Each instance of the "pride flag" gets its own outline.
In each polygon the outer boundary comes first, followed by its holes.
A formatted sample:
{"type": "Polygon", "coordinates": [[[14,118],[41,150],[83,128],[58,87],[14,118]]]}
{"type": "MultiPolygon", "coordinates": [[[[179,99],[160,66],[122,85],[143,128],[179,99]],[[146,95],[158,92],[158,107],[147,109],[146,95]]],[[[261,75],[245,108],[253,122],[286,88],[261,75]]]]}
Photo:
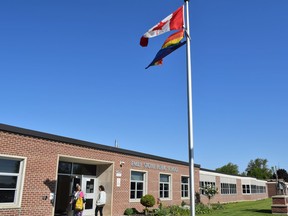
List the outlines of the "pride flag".
{"type": "Polygon", "coordinates": [[[186,41],[182,42],[180,41],[183,39],[184,35],[184,30],[181,30],[171,35],[166,39],[161,48],[156,55],[153,60],[145,69],[149,68],[151,66],[161,65],[163,62],[163,58],[182,46],[186,43],[186,41]]]}

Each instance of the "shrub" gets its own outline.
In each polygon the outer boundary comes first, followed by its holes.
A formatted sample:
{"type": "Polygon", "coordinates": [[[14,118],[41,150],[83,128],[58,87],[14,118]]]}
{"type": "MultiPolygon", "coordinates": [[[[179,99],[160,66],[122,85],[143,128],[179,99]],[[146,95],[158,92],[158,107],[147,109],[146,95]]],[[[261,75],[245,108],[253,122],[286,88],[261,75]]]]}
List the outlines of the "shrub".
{"type": "Polygon", "coordinates": [[[147,208],[149,207],[153,207],[155,204],[155,197],[154,199],[153,195],[148,194],[144,196],[143,196],[140,201],[141,204],[147,208]]]}
{"type": "Polygon", "coordinates": [[[154,215],[157,216],[167,216],[169,214],[170,210],[170,209],[163,207],[160,209],[155,209],[154,211],[154,215]]]}
{"type": "Polygon", "coordinates": [[[144,206],[145,206],[145,215],[146,215],[148,211],[148,207],[153,207],[155,204],[155,197],[154,199],[153,195],[148,194],[144,196],[140,199],[140,203],[144,206]]]}
{"type": "Polygon", "coordinates": [[[195,204],[197,204],[201,202],[200,197],[201,199],[200,193],[199,192],[195,192],[195,204]]]}
{"type": "Polygon", "coordinates": [[[131,208],[127,208],[124,213],[124,215],[130,215],[134,214],[134,210],[131,208]]]}
{"type": "Polygon", "coordinates": [[[190,210],[188,209],[180,208],[182,207],[175,205],[173,205],[169,207],[170,209],[170,211],[171,215],[176,216],[189,216],[190,214],[190,210]]]}
{"type": "Polygon", "coordinates": [[[200,203],[195,206],[195,210],[196,214],[206,214],[211,212],[212,210],[207,206],[201,203],[200,203]]]}

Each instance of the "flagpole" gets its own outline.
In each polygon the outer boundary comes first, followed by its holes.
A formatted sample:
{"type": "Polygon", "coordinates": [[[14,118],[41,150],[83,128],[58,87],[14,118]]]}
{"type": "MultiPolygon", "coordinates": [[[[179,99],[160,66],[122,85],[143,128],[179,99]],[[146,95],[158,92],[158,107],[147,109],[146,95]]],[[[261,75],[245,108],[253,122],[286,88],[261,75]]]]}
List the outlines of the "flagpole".
{"type": "Polygon", "coordinates": [[[190,199],[190,214],[191,216],[195,216],[195,195],[194,174],[194,153],[193,132],[193,123],[192,102],[192,75],[191,60],[190,41],[191,37],[190,36],[189,15],[189,0],[184,0],[185,3],[186,19],[185,25],[186,29],[186,39],[187,43],[186,47],[186,51],[187,73],[187,93],[188,115],[188,131],[189,153],[189,173],[190,179],[189,177],[190,199]]]}

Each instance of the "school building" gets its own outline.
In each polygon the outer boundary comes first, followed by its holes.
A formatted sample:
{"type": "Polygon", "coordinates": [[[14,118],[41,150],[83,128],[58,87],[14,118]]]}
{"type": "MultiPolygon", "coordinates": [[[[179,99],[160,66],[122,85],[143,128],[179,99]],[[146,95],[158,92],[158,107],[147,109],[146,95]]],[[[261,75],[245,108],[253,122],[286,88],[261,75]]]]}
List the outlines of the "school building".
{"type": "MultiPolygon", "coordinates": [[[[86,197],[86,204],[83,216],[94,216],[95,202],[98,192],[98,186],[103,185],[107,194],[107,202],[104,208],[104,216],[118,216],[123,215],[126,208],[135,208],[141,212],[144,208],[140,203],[140,198],[146,194],[152,194],[156,199],[160,199],[163,205],[180,205],[182,201],[189,203],[189,164],[186,162],[123,149],[55,135],[3,124],[0,125],[0,215],[11,216],[28,216],[49,215],[62,216],[71,214],[70,197],[76,183],[80,183],[86,197]]],[[[200,165],[195,165],[195,191],[199,193],[203,203],[207,203],[207,199],[200,188],[209,184],[219,188],[219,193],[210,201],[223,203],[239,201],[264,199],[268,197],[267,182],[248,177],[228,175],[201,168],[200,165]]]]}

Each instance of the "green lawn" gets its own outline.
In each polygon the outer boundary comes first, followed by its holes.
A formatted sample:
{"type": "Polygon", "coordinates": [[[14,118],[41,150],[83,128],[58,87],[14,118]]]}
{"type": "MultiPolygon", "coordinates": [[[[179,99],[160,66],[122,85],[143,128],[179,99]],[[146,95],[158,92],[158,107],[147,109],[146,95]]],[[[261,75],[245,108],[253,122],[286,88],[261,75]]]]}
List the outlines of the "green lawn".
{"type": "Polygon", "coordinates": [[[272,216],[271,208],[272,200],[270,199],[264,199],[266,200],[253,201],[249,201],[234,203],[232,203],[224,205],[225,209],[223,210],[216,210],[212,213],[208,214],[201,214],[198,216],[209,216],[221,216],[225,215],[234,216],[268,216],[268,215],[272,216]]]}

